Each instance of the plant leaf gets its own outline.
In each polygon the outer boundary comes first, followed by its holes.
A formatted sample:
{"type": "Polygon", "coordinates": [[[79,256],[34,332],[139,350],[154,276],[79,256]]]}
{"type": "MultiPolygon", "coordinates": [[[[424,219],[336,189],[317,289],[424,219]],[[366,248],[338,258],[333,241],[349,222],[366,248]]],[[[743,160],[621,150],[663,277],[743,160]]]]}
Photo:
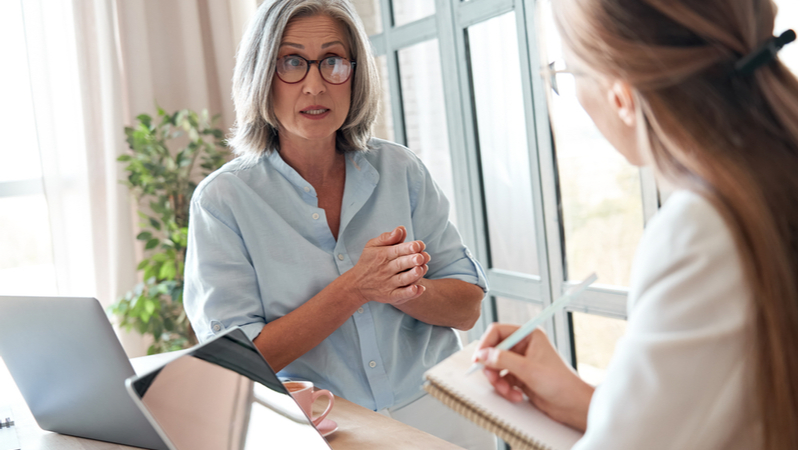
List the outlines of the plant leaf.
{"type": "Polygon", "coordinates": [[[176,272],[175,261],[166,261],[161,267],[159,274],[159,278],[170,280],[174,279],[176,272]]]}
{"type": "Polygon", "coordinates": [[[146,243],[145,248],[147,250],[154,248],[158,245],[159,241],[159,240],[154,238],[152,239],[151,239],[146,243]]]}

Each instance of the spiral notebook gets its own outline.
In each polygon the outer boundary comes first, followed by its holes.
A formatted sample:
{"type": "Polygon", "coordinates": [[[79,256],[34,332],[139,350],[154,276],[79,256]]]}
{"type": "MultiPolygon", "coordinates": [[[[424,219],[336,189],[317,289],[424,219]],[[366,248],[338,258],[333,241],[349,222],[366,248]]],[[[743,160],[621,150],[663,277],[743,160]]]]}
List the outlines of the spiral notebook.
{"type": "Polygon", "coordinates": [[[555,421],[533,406],[530,402],[512,403],[495,393],[493,388],[481,371],[474,373],[467,377],[465,373],[472,363],[471,359],[477,345],[477,340],[426,372],[424,388],[428,393],[449,407],[478,425],[495,434],[506,442],[515,450],[558,450],[571,448],[582,436],[581,432],[555,421]]]}

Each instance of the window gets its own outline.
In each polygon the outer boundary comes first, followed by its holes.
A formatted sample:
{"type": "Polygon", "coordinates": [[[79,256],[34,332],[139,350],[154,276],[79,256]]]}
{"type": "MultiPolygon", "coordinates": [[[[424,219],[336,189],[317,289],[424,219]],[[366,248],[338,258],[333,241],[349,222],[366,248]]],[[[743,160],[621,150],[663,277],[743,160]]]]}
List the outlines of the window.
{"type": "Polygon", "coordinates": [[[13,106],[0,109],[0,123],[4,123],[4,129],[14,131],[5,133],[4,144],[0,150],[0,247],[0,295],[53,295],[57,293],[48,207],[43,188],[42,170],[37,141],[21,7],[20,2],[1,2],[0,7],[0,40],[17,45],[7,45],[4,53],[7,66],[16,69],[3,71],[0,75],[0,104],[13,106]]]}
{"type": "MultiPolygon", "coordinates": [[[[565,314],[570,329],[573,362],[583,379],[595,385],[601,383],[617,341],[626,327],[626,297],[633,257],[647,219],[655,213],[658,203],[655,183],[649,173],[633,167],[606,141],[577,100],[573,75],[565,73],[557,75],[558,95],[549,89],[545,90],[553,139],[555,171],[561,209],[563,279],[577,281],[596,271],[599,280],[593,287],[595,299],[591,298],[592,292],[584,296],[582,305],[565,314]]],[[[540,3],[541,27],[539,36],[540,62],[563,61],[562,46],[552,17],[549,0],[540,3]]]]}
{"type": "MultiPolygon", "coordinates": [[[[532,3],[501,0],[391,2],[383,0],[359,0],[354,3],[370,31],[386,94],[375,133],[406,145],[421,157],[454,206],[451,216],[469,247],[486,268],[491,288],[481,323],[463,339],[477,339],[491,320],[522,323],[553,301],[577,279],[584,278],[589,270],[598,270],[605,285],[595,286],[571,312],[563,312],[545,326],[564,357],[574,361],[573,349],[582,360],[575,361],[586,379],[599,380],[607,363],[605,359],[624,326],[626,286],[632,251],[644,225],[648,202],[642,200],[642,192],[656,195],[651,179],[626,165],[596,132],[587,117],[568,122],[565,115],[574,115],[576,103],[567,92],[552,123],[555,136],[551,139],[547,99],[539,73],[540,63],[550,56],[537,47],[536,18],[544,13],[532,3]],[[598,246],[597,233],[618,235],[618,241],[598,246]],[[599,144],[606,147],[589,155],[586,146],[599,144]],[[602,344],[602,352],[585,344],[589,341],[602,344]],[[602,264],[611,254],[615,264],[602,264]],[[599,357],[581,357],[588,353],[599,357]]],[[[548,40],[542,43],[553,49],[559,43],[548,40]]]]}
{"type": "MultiPolygon", "coordinates": [[[[552,96],[540,75],[540,68],[561,57],[561,45],[550,11],[551,0],[439,0],[355,0],[355,5],[368,27],[385,86],[384,105],[376,133],[408,146],[420,155],[454,206],[452,217],[467,244],[486,269],[491,288],[481,322],[463,338],[476,340],[491,321],[523,323],[592,271],[599,275],[598,283],[545,326],[564,359],[571,360],[583,378],[594,384],[601,382],[615,345],[625,330],[627,288],[633,255],[647,220],[658,210],[659,196],[652,173],[632,167],[604,139],[578,103],[569,76],[559,79],[560,95],[552,96]]],[[[790,0],[777,0],[776,33],[799,25],[790,20],[800,16],[800,5],[790,0]]],[[[779,55],[793,71],[800,69],[800,44],[787,46],[779,55]]]]}

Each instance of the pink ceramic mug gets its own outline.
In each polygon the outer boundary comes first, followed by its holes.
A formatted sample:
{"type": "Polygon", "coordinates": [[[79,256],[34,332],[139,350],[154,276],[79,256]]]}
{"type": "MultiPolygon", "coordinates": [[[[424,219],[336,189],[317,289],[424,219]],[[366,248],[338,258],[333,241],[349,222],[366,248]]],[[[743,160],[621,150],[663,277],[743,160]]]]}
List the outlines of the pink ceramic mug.
{"type": "Polygon", "coordinates": [[[303,410],[312,420],[313,426],[318,426],[331,410],[334,402],[334,396],[330,391],[322,389],[314,391],[312,382],[308,381],[289,381],[282,383],[286,388],[303,410]],[[315,419],[312,415],[312,406],[316,399],[321,396],[327,396],[329,400],[327,408],[315,419]]]}

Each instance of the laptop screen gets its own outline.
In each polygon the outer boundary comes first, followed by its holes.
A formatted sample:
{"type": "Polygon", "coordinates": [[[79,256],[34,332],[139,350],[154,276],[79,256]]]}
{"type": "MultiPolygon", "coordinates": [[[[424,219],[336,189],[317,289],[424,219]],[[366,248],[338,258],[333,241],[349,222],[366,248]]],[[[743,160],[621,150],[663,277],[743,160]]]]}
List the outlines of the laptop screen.
{"type": "Polygon", "coordinates": [[[129,380],[129,388],[149,414],[152,422],[176,450],[210,450],[229,449],[233,450],[272,449],[329,449],[328,444],[284,387],[270,367],[252,343],[240,329],[235,329],[196,348],[155,371],[129,380]]]}

